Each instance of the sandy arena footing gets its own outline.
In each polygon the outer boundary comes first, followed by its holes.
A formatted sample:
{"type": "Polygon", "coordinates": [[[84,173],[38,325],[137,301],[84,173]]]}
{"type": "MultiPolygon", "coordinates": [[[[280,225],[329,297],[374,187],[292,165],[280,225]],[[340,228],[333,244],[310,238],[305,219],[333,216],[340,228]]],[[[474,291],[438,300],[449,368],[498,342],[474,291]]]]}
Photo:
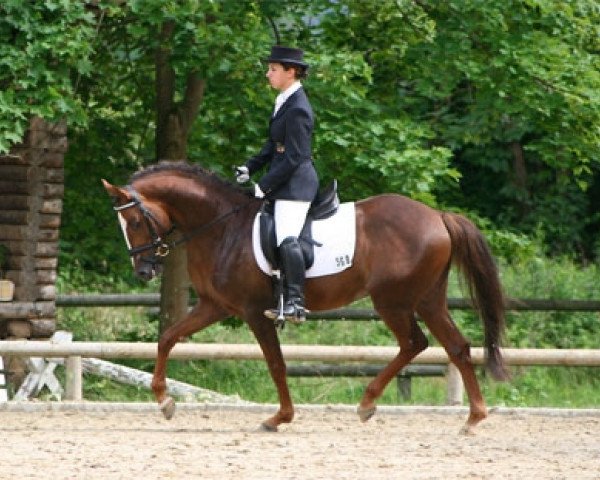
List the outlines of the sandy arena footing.
{"type": "Polygon", "coordinates": [[[600,410],[492,408],[489,418],[480,424],[474,437],[458,434],[468,412],[465,407],[380,407],[375,417],[365,424],[359,422],[353,405],[299,405],[294,423],[281,426],[279,433],[266,433],[258,430],[259,423],[277,410],[275,405],[225,405],[180,403],[174,418],[168,421],[163,418],[156,405],[143,403],[57,402],[0,403],[0,422],[4,440],[1,450],[0,479],[196,479],[376,479],[600,479],[600,410]]]}

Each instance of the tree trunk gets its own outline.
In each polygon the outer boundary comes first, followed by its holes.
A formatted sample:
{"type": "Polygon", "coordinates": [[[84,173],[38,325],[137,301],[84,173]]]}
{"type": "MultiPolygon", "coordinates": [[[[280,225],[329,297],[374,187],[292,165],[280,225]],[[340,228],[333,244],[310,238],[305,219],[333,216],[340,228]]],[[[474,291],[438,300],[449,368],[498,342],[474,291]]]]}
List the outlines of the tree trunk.
{"type": "MultiPolygon", "coordinates": [[[[176,74],[170,63],[170,50],[167,44],[175,29],[175,22],[165,22],[159,35],[160,43],[157,49],[155,61],[156,73],[156,110],[157,116],[156,139],[156,160],[183,160],[187,158],[187,143],[188,135],[203,98],[205,82],[197,72],[190,72],[187,77],[185,94],[180,102],[175,102],[176,74]]],[[[172,249],[165,260],[161,286],[160,319],[159,329],[161,334],[167,328],[183,318],[187,312],[189,300],[189,280],[187,272],[187,258],[185,244],[172,249]]]]}
{"type": "Polygon", "coordinates": [[[170,250],[170,254],[164,259],[164,264],[161,283],[161,292],[159,322],[159,332],[162,333],[170,326],[182,319],[187,314],[190,296],[189,293],[189,279],[187,271],[187,258],[185,245],[180,245],[170,250]]]}
{"type": "Polygon", "coordinates": [[[517,200],[520,206],[521,216],[525,216],[529,210],[529,206],[528,204],[530,196],[527,183],[527,168],[526,168],[524,151],[521,142],[511,142],[510,147],[513,157],[513,182],[518,192],[518,196],[517,200]]]}

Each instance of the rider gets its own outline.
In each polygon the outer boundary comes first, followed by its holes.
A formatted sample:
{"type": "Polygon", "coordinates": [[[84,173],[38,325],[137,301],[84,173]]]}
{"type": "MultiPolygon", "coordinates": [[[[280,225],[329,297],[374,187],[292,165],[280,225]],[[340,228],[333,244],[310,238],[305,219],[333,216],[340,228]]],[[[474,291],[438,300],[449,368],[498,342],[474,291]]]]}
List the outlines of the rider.
{"type": "MultiPolygon", "coordinates": [[[[268,64],[267,77],[271,86],[279,91],[270,123],[269,137],[259,153],[247,161],[245,165],[236,167],[236,178],[239,183],[247,182],[252,174],[268,163],[268,170],[255,186],[255,197],[274,200],[274,213],[276,237],[284,283],[284,303],[283,314],[286,319],[298,323],[304,321],[306,313],[304,295],[305,271],[304,260],[298,238],[305,222],[308,210],[317,193],[319,182],[312,160],[311,150],[313,126],[313,112],[300,80],[306,77],[309,65],[302,60],[304,52],[300,49],[273,45],[270,56],[266,60],[268,64]]],[[[274,320],[280,312],[275,308],[264,311],[266,316],[274,320]]]]}

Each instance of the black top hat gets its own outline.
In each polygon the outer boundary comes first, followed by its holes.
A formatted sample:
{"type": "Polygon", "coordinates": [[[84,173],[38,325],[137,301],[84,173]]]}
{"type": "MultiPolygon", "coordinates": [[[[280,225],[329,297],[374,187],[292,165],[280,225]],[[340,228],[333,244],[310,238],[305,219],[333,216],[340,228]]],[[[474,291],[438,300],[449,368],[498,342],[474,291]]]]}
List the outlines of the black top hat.
{"type": "Polygon", "coordinates": [[[265,59],[266,62],[273,63],[282,63],[296,65],[300,66],[306,69],[310,66],[303,61],[303,57],[304,53],[302,49],[288,47],[278,46],[273,46],[269,57],[265,59]]]}

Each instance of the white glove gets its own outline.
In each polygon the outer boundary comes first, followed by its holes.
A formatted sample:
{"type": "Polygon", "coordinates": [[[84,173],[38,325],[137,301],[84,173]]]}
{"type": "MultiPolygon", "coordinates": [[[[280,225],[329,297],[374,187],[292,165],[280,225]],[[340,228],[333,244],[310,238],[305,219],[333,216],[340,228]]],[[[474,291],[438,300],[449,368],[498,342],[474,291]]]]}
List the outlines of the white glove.
{"type": "Polygon", "coordinates": [[[248,166],[247,168],[245,165],[243,166],[234,167],[235,177],[236,175],[236,181],[240,184],[242,184],[248,182],[250,178],[248,166]]]}
{"type": "Polygon", "coordinates": [[[265,194],[264,193],[260,188],[258,184],[255,184],[255,197],[258,198],[264,198],[265,194]]]}

